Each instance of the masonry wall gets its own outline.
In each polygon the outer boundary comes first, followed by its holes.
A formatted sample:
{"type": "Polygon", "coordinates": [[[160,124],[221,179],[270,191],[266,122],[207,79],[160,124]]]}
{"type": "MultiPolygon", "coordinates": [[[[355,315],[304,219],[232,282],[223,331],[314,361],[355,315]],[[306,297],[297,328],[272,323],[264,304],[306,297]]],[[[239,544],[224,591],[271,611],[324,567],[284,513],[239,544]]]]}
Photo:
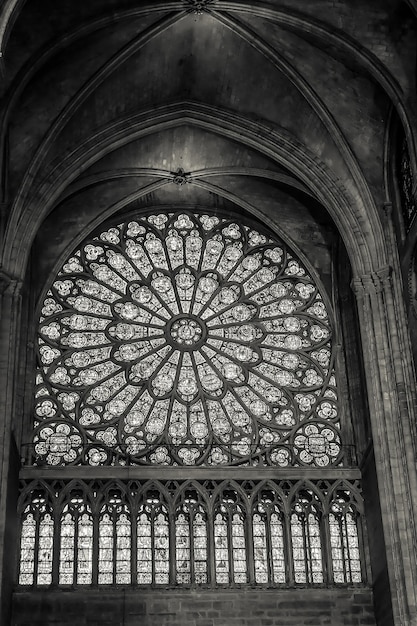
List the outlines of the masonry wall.
{"type": "Polygon", "coordinates": [[[250,589],[240,590],[161,590],[113,591],[107,590],[87,591],[15,592],[14,599],[12,626],[97,626],[281,626],[374,626],[372,592],[367,588],[259,590],[250,589]]]}

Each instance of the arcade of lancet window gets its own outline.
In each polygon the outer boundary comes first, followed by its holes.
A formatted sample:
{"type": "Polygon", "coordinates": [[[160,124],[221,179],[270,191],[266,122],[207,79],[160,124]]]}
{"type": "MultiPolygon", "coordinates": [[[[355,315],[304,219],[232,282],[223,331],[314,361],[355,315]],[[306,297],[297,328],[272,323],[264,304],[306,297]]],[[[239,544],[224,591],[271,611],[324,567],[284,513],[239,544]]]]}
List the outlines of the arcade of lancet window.
{"type": "Polygon", "coordinates": [[[344,466],[331,323],[325,301],[305,267],[277,236],[252,223],[205,213],[181,212],[136,216],[94,235],[66,260],[44,298],[39,319],[38,358],[34,410],[34,435],[26,456],[29,468],[84,466],[92,471],[99,466],[137,468],[152,466],[157,472],[167,466],[207,471],[207,479],[198,481],[120,482],[111,488],[93,481],[60,483],[43,479],[25,482],[21,498],[22,530],[19,573],[19,585],[138,584],[142,585],[327,584],[362,583],[361,548],[361,498],[358,484],[317,481],[236,481],[210,480],[213,468],[255,468],[290,472],[297,467],[318,469],[344,466]]]}

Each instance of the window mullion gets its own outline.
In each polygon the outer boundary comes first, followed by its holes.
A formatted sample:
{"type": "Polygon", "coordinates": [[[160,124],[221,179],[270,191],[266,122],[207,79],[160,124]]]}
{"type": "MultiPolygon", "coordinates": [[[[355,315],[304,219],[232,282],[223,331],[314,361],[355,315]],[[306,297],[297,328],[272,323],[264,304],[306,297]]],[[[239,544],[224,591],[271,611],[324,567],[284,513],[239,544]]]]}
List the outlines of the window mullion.
{"type": "Polygon", "coordinates": [[[321,554],[323,573],[323,580],[329,584],[333,584],[334,580],[333,555],[332,549],[330,531],[329,514],[327,511],[326,514],[322,515],[319,521],[319,525],[323,537],[321,554]]]}
{"type": "Polygon", "coordinates": [[[233,513],[228,506],[227,513],[227,540],[228,548],[229,570],[229,583],[234,584],[235,580],[234,573],[234,561],[233,538],[233,524],[232,522],[233,518],[233,513]]]}
{"type": "Polygon", "coordinates": [[[34,560],[33,581],[35,587],[38,583],[38,556],[39,548],[40,534],[40,530],[41,514],[39,510],[36,511],[35,520],[36,523],[35,528],[34,555],[33,556],[34,560]]]}
{"type": "Polygon", "coordinates": [[[131,504],[130,509],[130,522],[131,542],[130,546],[131,552],[131,583],[135,585],[138,583],[137,560],[138,560],[137,537],[138,513],[138,509],[131,504]]]}
{"type": "Polygon", "coordinates": [[[115,505],[110,513],[112,524],[112,535],[113,533],[112,542],[113,566],[113,584],[117,584],[117,562],[118,550],[117,545],[118,541],[117,530],[117,511],[115,505]]]}
{"type": "Polygon", "coordinates": [[[79,547],[78,543],[79,539],[79,529],[80,513],[78,509],[74,515],[74,535],[73,558],[73,585],[78,585],[78,571],[79,551],[79,547]]]}
{"type": "Polygon", "coordinates": [[[176,525],[175,512],[171,509],[168,514],[169,526],[169,552],[170,556],[169,563],[169,571],[170,583],[175,585],[176,581],[176,572],[177,568],[176,555],[176,525]]]}
{"type": "Polygon", "coordinates": [[[308,513],[304,510],[302,517],[302,527],[303,549],[304,563],[306,583],[308,584],[312,582],[311,579],[311,550],[310,539],[309,526],[310,528],[308,513]]]}
{"type": "Polygon", "coordinates": [[[249,508],[250,513],[246,517],[246,522],[244,526],[246,536],[245,539],[246,567],[247,571],[248,581],[251,584],[255,584],[255,565],[254,552],[253,529],[253,517],[254,513],[253,508],[249,508]]]}
{"type": "Polygon", "coordinates": [[[92,557],[93,561],[92,566],[92,585],[98,585],[99,567],[99,556],[100,528],[100,512],[97,510],[93,516],[93,538],[92,557]]]}
{"type": "Polygon", "coordinates": [[[343,569],[344,573],[345,581],[351,583],[352,581],[352,573],[350,555],[350,549],[348,528],[347,521],[347,512],[343,510],[340,523],[341,527],[342,549],[343,569]]]}
{"type": "Polygon", "coordinates": [[[207,573],[208,577],[208,583],[212,586],[216,584],[215,567],[215,545],[214,522],[214,517],[212,508],[210,507],[207,511],[207,543],[208,569],[207,573]]]}
{"type": "Polygon", "coordinates": [[[190,506],[190,510],[188,518],[189,532],[189,547],[190,569],[190,580],[191,584],[196,583],[195,574],[195,564],[194,541],[194,534],[195,510],[193,506],[190,506]]]}
{"type": "Polygon", "coordinates": [[[293,546],[292,531],[291,533],[292,523],[292,517],[293,513],[290,511],[283,515],[284,537],[284,544],[285,556],[286,568],[287,580],[291,586],[295,582],[294,552],[293,546]]]}
{"type": "Polygon", "coordinates": [[[54,525],[53,537],[52,578],[52,585],[59,585],[59,569],[61,544],[60,525],[60,521],[62,512],[57,509],[56,504],[53,508],[52,513],[54,525]]]}
{"type": "Polygon", "coordinates": [[[157,513],[154,507],[152,507],[150,518],[151,524],[150,523],[151,539],[151,584],[154,586],[156,583],[156,562],[155,555],[156,557],[155,534],[155,526],[157,518],[157,513]]]}
{"type": "Polygon", "coordinates": [[[269,584],[275,584],[274,573],[274,569],[272,538],[271,515],[271,511],[269,507],[264,516],[265,532],[266,540],[267,562],[267,572],[268,580],[269,584]]]}

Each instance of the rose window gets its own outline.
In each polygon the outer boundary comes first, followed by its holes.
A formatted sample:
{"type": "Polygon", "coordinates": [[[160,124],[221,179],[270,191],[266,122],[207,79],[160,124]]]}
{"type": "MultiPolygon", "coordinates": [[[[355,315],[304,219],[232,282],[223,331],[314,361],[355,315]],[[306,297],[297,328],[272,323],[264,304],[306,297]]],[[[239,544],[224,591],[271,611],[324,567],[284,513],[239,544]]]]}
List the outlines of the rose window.
{"type": "Polygon", "coordinates": [[[324,466],[341,464],[341,446],[335,373],[333,369],[332,330],[325,303],[308,271],[277,236],[236,219],[183,212],[139,217],[93,236],[66,261],[43,301],[39,325],[34,448],[35,462],[52,465],[81,464],[241,465],[252,464],[279,466],[324,466]]]}

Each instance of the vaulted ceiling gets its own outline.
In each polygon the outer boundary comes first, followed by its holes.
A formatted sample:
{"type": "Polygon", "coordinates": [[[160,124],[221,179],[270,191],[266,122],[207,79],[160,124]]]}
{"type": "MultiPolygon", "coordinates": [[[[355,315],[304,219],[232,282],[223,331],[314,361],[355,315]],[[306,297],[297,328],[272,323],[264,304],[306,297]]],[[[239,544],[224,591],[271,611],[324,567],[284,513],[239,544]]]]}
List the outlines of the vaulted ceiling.
{"type": "Polygon", "coordinates": [[[311,259],[321,273],[330,274],[330,250],[340,231],[356,274],[387,263],[381,212],[387,198],[386,179],[387,129],[394,110],[407,132],[414,123],[415,95],[416,22],[413,3],[392,0],[272,0],[268,2],[211,0],[144,1],[124,0],[31,0],[5,0],[0,15],[3,72],[1,136],[3,231],[3,268],[7,274],[24,277],[31,247],[34,251],[36,275],[41,286],[63,253],[70,250],[92,229],[109,216],[139,207],[202,206],[251,213],[262,218],[311,259]]]}

